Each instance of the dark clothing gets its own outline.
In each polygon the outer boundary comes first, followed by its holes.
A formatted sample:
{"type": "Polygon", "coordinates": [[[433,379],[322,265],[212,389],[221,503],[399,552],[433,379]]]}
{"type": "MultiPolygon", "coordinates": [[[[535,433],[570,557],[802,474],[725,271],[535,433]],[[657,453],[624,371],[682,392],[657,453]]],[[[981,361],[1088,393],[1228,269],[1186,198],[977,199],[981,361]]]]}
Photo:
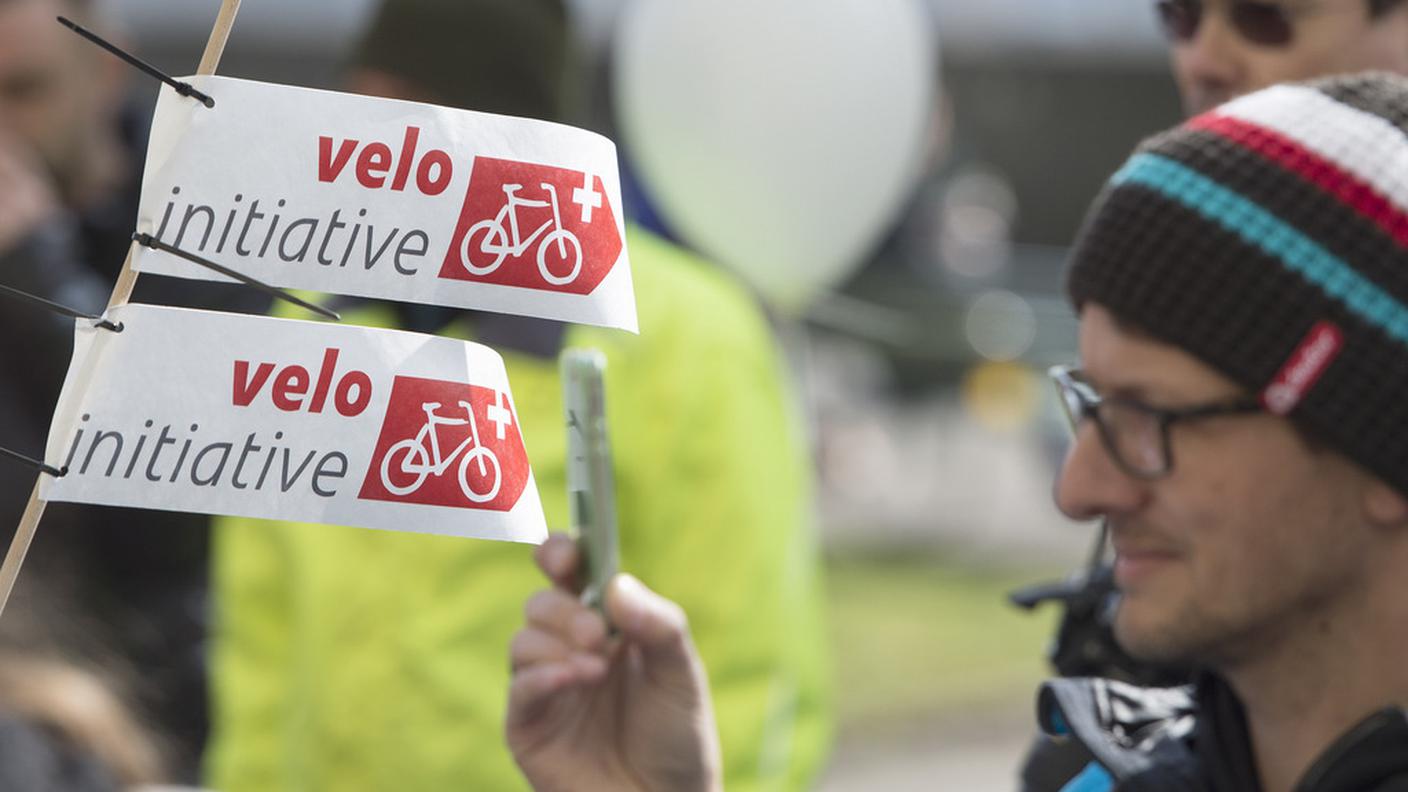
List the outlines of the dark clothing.
{"type": "MultiPolygon", "coordinates": [[[[103,673],[131,691],[139,714],[171,740],[178,779],[194,781],[207,723],[203,657],[206,626],[208,517],[200,515],[49,503],[18,581],[15,604],[33,610],[28,621],[45,629],[39,643],[103,666],[103,673]]],[[[99,204],[53,217],[10,250],[0,250],[0,283],[90,313],[102,313],[126,256],[137,213],[147,108],[130,108],[121,131],[131,162],[126,182],[99,204]]],[[[53,408],[72,354],[73,320],[6,299],[0,311],[0,446],[42,459],[53,408]]],[[[150,276],[139,279],[133,301],[262,313],[268,303],[259,293],[242,287],[150,276]]],[[[0,460],[0,552],[7,548],[34,485],[35,472],[11,461],[0,460]]],[[[8,623],[0,620],[0,638],[29,644],[35,636],[4,636],[8,623]]]]}
{"type": "MultiPolygon", "coordinates": [[[[1175,688],[1143,688],[1103,679],[1058,679],[1046,683],[1039,694],[1039,724],[1047,736],[1022,769],[1023,788],[1029,792],[1254,792],[1260,791],[1244,710],[1229,686],[1215,675],[1203,674],[1194,685],[1175,688]]],[[[1316,760],[1296,787],[1296,792],[1408,792],[1408,719],[1402,709],[1390,706],[1366,718],[1340,738],[1316,760]]]]}

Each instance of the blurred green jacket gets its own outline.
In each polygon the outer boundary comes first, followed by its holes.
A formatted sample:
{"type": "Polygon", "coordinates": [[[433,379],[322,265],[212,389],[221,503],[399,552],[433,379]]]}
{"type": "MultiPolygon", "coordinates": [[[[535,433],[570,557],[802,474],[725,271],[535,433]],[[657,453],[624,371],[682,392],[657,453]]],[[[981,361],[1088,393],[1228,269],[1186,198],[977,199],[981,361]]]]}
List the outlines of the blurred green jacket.
{"type": "MultiPolygon", "coordinates": [[[[641,335],[581,326],[567,327],[564,346],[597,346],[608,358],[606,385],[618,498],[622,567],[685,608],[709,673],[724,752],[727,788],[733,791],[805,789],[824,761],[832,734],[829,651],[821,614],[820,570],[811,516],[811,478],[802,427],[770,329],[748,296],[728,276],[655,237],[633,230],[627,234],[641,335]]],[[[206,767],[210,786],[228,792],[296,790],[525,790],[503,740],[502,723],[508,684],[508,646],[530,593],[543,587],[528,545],[221,517],[216,526],[214,569],[217,620],[211,665],[215,723],[206,767]]],[[[550,526],[566,527],[565,437],[556,360],[504,351],[520,425],[550,526]]],[[[387,326],[393,312],[375,305],[345,318],[351,323],[387,326]]],[[[441,334],[468,337],[468,321],[447,326],[441,334]]]]}

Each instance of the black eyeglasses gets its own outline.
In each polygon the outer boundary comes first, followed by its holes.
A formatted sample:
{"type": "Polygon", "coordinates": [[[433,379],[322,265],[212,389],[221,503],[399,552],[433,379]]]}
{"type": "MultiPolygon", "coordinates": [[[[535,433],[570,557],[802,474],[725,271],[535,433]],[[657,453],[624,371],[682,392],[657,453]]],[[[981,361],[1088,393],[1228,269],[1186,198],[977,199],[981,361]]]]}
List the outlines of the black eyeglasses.
{"type": "MultiPolygon", "coordinates": [[[[1239,36],[1252,43],[1270,47],[1287,46],[1292,40],[1294,31],[1292,11],[1283,5],[1255,0],[1228,0],[1228,17],[1239,36]]],[[[1155,5],[1162,26],[1167,37],[1172,41],[1185,42],[1195,37],[1204,16],[1205,0],[1158,0],[1155,5]]]]}
{"type": "Polygon", "coordinates": [[[1048,372],[1056,386],[1061,404],[1074,427],[1086,418],[1094,418],[1103,444],[1117,465],[1128,474],[1141,479],[1157,479],[1172,472],[1173,462],[1168,430],[1176,423],[1216,416],[1262,412],[1259,400],[1249,397],[1172,410],[1156,408],[1131,399],[1101,397],[1079,371],[1067,366],[1054,366],[1048,372]]]}

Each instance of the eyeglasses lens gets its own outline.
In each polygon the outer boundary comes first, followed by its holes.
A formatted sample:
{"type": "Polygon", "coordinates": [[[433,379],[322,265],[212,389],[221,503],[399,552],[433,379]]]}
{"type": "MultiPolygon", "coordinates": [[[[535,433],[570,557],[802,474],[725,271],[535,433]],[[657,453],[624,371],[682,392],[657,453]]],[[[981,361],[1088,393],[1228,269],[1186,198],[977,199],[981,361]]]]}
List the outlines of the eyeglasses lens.
{"type": "Polygon", "coordinates": [[[1080,395],[1070,381],[1057,380],[1057,386],[1063,411],[1068,421],[1069,426],[1074,430],[1085,415],[1085,405],[1080,395]]]}
{"type": "Polygon", "coordinates": [[[1062,407],[1074,430],[1087,417],[1093,417],[1105,448],[1122,468],[1136,476],[1155,477],[1166,474],[1170,463],[1164,445],[1164,432],[1158,416],[1135,405],[1117,400],[1104,400],[1072,371],[1064,367],[1054,367],[1050,373],[1057,387],[1062,407]]]}
{"type": "MultiPolygon", "coordinates": [[[[1291,41],[1293,30],[1292,23],[1287,11],[1283,6],[1275,3],[1252,0],[1232,0],[1229,12],[1233,27],[1241,37],[1252,43],[1267,46],[1284,46],[1291,41]]],[[[1156,10],[1165,35],[1172,41],[1186,42],[1195,37],[1201,23],[1204,7],[1202,0],[1160,0],[1156,4],[1156,10]]]]}
{"type": "Polygon", "coordinates": [[[1164,448],[1163,432],[1158,417],[1146,411],[1117,401],[1104,401],[1099,408],[1099,417],[1107,444],[1114,455],[1127,469],[1140,475],[1155,476],[1165,472],[1168,465],[1164,448]]]}
{"type": "Polygon", "coordinates": [[[1289,43],[1292,36],[1292,25],[1285,8],[1277,4],[1261,2],[1249,2],[1245,0],[1231,4],[1231,19],[1239,34],[1247,40],[1260,45],[1279,46],[1289,43]]]}

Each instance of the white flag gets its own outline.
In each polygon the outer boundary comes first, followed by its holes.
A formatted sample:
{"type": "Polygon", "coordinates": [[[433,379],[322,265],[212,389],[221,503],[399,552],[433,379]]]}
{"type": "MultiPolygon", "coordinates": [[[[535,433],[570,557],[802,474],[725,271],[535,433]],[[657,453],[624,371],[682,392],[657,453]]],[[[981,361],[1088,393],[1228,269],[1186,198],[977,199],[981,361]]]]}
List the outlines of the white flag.
{"type": "MultiPolygon", "coordinates": [[[[624,231],[615,144],[598,134],[554,123],[444,108],[430,105],[211,76],[183,77],[216,100],[212,109],[163,87],[157,106],[146,162],[137,229],[167,244],[276,286],[551,318],[635,330],[637,323],[624,231]]],[[[164,252],[143,248],[133,263],[140,272],[222,281],[223,276],[164,252]]]]}
{"type": "Polygon", "coordinates": [[[130,304],[109,311],[109,319],[124,326],[118,334],[78,321],[74,356],[49,436],[47,460],[68,470],[62,478],[45,478],[44,499],[290,520],[529,542],[544,540],[547,529],[500,356],[478,344],[407,332],[130,304]]]}

